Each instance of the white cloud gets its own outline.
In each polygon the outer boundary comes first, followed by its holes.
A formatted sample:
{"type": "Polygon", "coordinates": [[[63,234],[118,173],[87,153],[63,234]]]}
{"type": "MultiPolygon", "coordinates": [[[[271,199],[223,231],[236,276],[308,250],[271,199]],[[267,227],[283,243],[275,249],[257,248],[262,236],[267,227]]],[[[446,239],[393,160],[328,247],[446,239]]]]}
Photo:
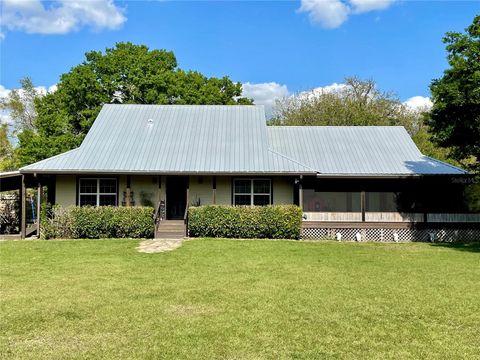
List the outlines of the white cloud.
{"type": "Polygon", "coordinates": [[[58,87],[57,88],[57,84],[53,84],[55,85],[51,85],[48,89],[48,92],[51,93],[56,91],[58,87]]]}
{"type": "Polygon", "coordinates": [[[332,84],[321,87],[317,87],[309,91],[305,91],[301,92],[297,95],[297,97],[303,100],[312,100],[316,98],[317,96],[325,94],[342,92],[340,91],[344,90],[347,86],[348,85],[341,83],[332,83],[332,84]]]}
{"type": "MultiPolygon", "coordinates": [[[[11,122],[11,118],[9,114],[9,111],[1,109],[0,110],[0,124],[6,124],[4,123],[10,124],[11,122]]],[[[10,91],[11,90],[7,89],[2,85],[0,85],[0,100],[7,97],[9,95],[10,91]]]]}
{"type": "Polygon", "coordinates": [[[10,90],[5,88],[3,85],[0,85],[0,98],[2,98],[7,97],[10,92],[10,90]]]}
{"type": "Polygon", "coordinates": [[[299,8],[299,12],[305,12],[309,14],[309,18],[312,23],[316,23],[326,28],[337,28],[346,21],[349,15],[350,9],[346,4],[339,0],[301,0],[301,7],[299,8]]]}
{"type": "MultiPolygon", "coordinates": [[[[39,95],[45,95],[48,93],[55,92],[57,89],[57,84],[55,84],[48,87],[48,88],[44,86],[39,86],[35,87],[35,89],[39,95]]],[[[12,121],[9,110],[4,110],[0,109],[0,124],[4,124],[5,123],[10,124],[13,122],[12,121]]],[[[11,90],[6,88],[2,85],[0,83],[0,100],[7,97],[10,94],[11,90]]],[[[16,89],[19,91],[21,97],[24,91],[20,89],[16,89]]]]}
{"type": "Polygon", "coordinates": [[[78,30],[83,27],[90,27],[96,30],[105,29],[118,29],[126,20],[123,10],[114,4],[113,0],[59,0],[51,2],[47,2],[39,0],[2,0],[1,8],[2,12],[2,27],[11,31],[24,31],[28,33],[55,34],[64,34],[69,32],[78,30]]]}
{"type": "Polygon", "coordinates": [[[265,107],[267,117],[270,117],[272,113],[272,108],[274,107],[276,100],[280,100],[290,95],[287,86],[279,84],[275,82],[263,83],[258,83],[256,84],[248,82],[243,84],[242,85],[242,92],[244,97],[251,98],[254,100],[255,104],[264,105],[265,107]]]}
{"type": "Polygon", "coordinates": [[[419,96],[415,96],[410,98],[403,102],[403,104],[412,110],[417,111],[427,111],[431,109],[433,105],[432,101],[429,97],[419,96]]]}
{"type": "Polygon", "coordinates": [[[398,0],[301,0],[301,5],[298,11],[308,13],[310,21],[325,28],[336,28],[343,24],[352,15],[359,14],[377,10],[384,10],[398,0]]]}
{"type": "Polygon", "coordinates": [[[303,97],[306,99],[311,99],[321,94],[328,93],[338,92],[344,89],[348,85],[335,83],[321,87],[317,87],[309,91],[303,91],[296,94],[289,92],[287,85],[283,85],[275,82],[261,83],[252,83],[248,82],[243,84],[242,85],[242,96],[253,99],[255,104],[265,106],[266,115],[269,119],[273,114],[273,110],[276,104],[276,101],[295,96],[299,97],[303,97]]]}
{"type": "Polygon", "coordinates": [[[392,5],[395,0],[349,0],[353,8],[353,12],[357,14],[358,14],[371,11],[379,10],[383,10],[387,8],[392,5]]]}
{"type": "MultiPolygon", "coordinates": [[[[333,93],[337,93],[343,91],[348,85],[341,83],[333,83],[329,85],[317,87],[308,91],[303,91],[295,94],[289,91],[287,85],[283,85],[275,82],[263,83],[253,83],[247,82],[242,85],[243,91],[243,96],[254,99],[255,104],[266,106],[265,107],[267,119],[271,117],[277,100],[281,100],[286,98],[295,97],[306,100],[312,100],[316,97],[322,94],[333,93]]],[[[403,102],[405,106],[413,111],[427,111],[434,105],[429,97],[419,96],[414,96],[403,102]]]]}

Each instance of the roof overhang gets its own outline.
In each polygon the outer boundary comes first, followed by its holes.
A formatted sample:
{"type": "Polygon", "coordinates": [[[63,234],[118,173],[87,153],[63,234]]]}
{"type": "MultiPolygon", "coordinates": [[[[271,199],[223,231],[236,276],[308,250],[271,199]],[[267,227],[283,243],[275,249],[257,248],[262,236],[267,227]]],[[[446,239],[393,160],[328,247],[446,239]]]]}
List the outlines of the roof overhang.
{"type": "Polygon", "coordinates": [[[298,176],[302,175],[309,176],[314,176],[318,173],[312,172],[283,172],[253,171],[249,172],[241,171],[232,172],[208,171],[187,171],[183,172],[173,171],[147,171],[143,170],[139,171],[135,170],[130,171],[126,170],[80,170],[72,170],[20,170],[20,174],[41,174],[64,175],[146,175],[153,176],[168,175],[172,176],[176,175],[178,176],[187,175],[210,176],[251,176],[255,175],[266,176],[298,176]]]}
{"type": "Polygon", "coordinates": [[[339,179],[337,178],[352,179],[387,179],[385,178],[394,179],[409,179],[414,178],[437,177],[463,177],[461,178],[473,176],[470,174],[414,174],[416,173],[410,174],[327,174],[317,173],[316,177],[320,179],[321,178],[327,179],[332,178],[339,179]]]}
{"type": "Polygon", "coordinates": [[[22,179],[23,175],[18,171],[11,171],[13,172],[8,172],[0,173],[0,192],[16,190],[20,189],[20,188],[22,184],[22,179]]]}

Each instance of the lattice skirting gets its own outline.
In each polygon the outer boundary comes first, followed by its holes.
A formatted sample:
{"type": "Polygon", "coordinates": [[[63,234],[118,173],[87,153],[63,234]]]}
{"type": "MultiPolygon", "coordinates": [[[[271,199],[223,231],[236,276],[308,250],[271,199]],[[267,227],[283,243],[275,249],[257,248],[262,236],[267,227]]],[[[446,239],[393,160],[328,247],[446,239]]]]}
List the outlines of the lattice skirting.
{"type": "Polygon", "coordinates": [[[302,228],[302,239],[317,239],[315,240],[337,239],[337,234],[341,235],[341,241],[359,241],[356,234],[360,234],[360,241],[398,242],[469,242],[480,241],[480,229],[443,229],[439,228],[433,229],[407,229],[403,228],[399,229],[371,228],[366,229],[350,228],[341,228],[337,229],[329,228],[302,228]]]}

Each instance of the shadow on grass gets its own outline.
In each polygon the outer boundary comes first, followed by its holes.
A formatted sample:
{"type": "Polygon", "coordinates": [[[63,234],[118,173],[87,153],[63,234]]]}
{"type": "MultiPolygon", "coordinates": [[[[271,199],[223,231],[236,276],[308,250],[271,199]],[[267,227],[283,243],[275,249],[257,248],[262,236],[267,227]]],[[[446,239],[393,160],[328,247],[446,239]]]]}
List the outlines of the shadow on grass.
{"type": "Polygon", "coordinates": [[[474,242],[472,243],[432,243],[429,245],[436,247],[440,247],[449,248],[455,250],[463,251],[474,252],[480,253],[480,242],[474,242]]]}

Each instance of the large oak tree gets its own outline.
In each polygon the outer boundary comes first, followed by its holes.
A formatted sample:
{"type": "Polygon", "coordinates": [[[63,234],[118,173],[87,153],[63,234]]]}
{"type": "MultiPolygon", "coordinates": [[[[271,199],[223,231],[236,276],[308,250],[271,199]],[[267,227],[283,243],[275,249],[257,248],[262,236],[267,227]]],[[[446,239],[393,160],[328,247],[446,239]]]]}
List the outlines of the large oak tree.
{"type": "Polygon", "coordinates": [[[476,16],[472,24],[466,29],[466,33],[448,32],[444,38],[444,42],[447,46],[449,68],[445,70],[441,78],[433,80],[430,87],[434,105],[427,119],[427,123],[433,136],[434,141],[441,146],[452,148],[452,156],[474,170],[480,171],[480,151],[480,16],[476,16]]]}

